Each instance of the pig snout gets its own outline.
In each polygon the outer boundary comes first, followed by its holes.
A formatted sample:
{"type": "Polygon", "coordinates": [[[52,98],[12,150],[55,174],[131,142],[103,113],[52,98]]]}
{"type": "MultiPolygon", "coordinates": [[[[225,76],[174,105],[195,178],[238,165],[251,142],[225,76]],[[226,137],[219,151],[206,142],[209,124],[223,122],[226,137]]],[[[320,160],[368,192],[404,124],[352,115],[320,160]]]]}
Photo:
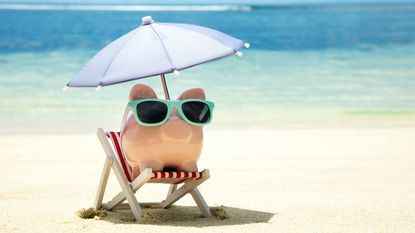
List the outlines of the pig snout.
{"type": "Polygon", "coordinates": [[[192,130],[191,126],[181,119],[176,108],[173,108],[170,116],[168,120],[165,124],[161,126],[161,135],[166,142],[184,144],[189,142],[191,140],[192,136],[192,130]]]}
{"type": "Polygon", "coordinates": [[[191,126],[178,117],[176,116],[172,116],[165,124],[161,126],[161,134],[164,140],[174,143],[187,143],[191,140],[192,134],[191,126]]]}

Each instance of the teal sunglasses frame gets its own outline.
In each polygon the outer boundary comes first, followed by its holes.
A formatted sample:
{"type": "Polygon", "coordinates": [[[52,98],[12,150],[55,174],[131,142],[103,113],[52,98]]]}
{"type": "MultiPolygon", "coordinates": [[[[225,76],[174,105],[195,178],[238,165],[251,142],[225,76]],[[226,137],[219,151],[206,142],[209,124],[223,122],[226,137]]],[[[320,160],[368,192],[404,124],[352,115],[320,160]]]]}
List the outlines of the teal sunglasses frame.
{"type": "Polygon", "coordinates": [[[149,98],[145,99],[136,100],[128,102],[127,107],[131,109],[134,114],[136,120],[140,125],[147,126],[158,126],[162,125],[167,122],[170,117],[173,107],[177,107],[176,108],[181,119],[182,119],[187,123],[191,125],[198,126],[202,126],[206,125],[210,123],[212,119],[212,115],[214,107],[214,103],[210,101],[199,99],[195,99],[173,100],[166,100],[154,98],[149,98]],[[144,102],[148,102],[149,101],[154,101],[164,103],[167,107],[167,113],[165,119],[160,122],[154,123],[146,123],[141,121],[138,116],[137,111],[137,105],[144,102]],[[188,102],[200,102],[205,104],[209,107],[210,115],[209,120],[205,123],[198,123],[190,121],[185,115],[182,110],[182,105],[188,102]]]}

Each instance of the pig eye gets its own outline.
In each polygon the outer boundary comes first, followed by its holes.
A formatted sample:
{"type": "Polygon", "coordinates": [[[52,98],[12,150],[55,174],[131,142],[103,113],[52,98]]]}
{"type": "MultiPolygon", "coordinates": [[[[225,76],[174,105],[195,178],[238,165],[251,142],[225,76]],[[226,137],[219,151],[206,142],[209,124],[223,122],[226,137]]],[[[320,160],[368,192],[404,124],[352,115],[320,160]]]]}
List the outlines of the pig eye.
{"type": "Polygon", "coordinates": [[[182,104],[182,110],[187,119],[195,123],[207,123],[210,119],[211,113],[208,105],[205,103],[197,101],[190,101],[182,104]]]}
{"type": "Polygon", "coordinates": [[[146,101],[141,103],[137,104],[136,108],[137,116],[139,120],[145,123],[151,124],[158,123],[162,122],[166,117],[167,115],[168,109],[167,105],[161,102],[155,101],[146,101]]]}

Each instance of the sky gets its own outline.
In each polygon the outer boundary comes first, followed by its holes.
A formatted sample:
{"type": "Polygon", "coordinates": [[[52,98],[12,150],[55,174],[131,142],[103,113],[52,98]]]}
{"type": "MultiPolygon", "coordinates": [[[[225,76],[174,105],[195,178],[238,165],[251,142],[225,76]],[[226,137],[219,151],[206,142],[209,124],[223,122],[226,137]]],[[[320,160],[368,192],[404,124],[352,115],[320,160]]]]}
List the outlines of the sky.
{"type": "Polygon", "coordinates": [[[118,4],[158,4],[216,4],[250,4],[254,3],[259,4],[296,4],[301,3],[305,4],[322,3],[373,3],[380,2],[384,3],[405,2],[415,2],[415,0],[194,0],[190,1],[182,0],[159,0],[161,1],[153,0],[0,0],[0,3],[83,3],[83,4],[87,3],[118,4]]]}

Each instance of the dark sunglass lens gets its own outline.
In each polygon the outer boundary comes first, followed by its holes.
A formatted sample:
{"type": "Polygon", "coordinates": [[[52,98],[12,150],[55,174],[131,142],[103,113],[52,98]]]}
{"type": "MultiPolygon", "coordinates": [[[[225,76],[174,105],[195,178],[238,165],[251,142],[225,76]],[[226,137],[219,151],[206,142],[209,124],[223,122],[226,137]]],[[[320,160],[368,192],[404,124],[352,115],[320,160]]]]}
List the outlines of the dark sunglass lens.
{"type": "Polygon", "coordinates": [[[138,117],[142,122],[150,124],[159,123],[165,119],[167,114],[168,109],[166,104],[156,101],[146,101],[138,104],[136,108],[138,117]]]}
{"type": "Polygon", "coordinates": [[[211,115],[210,109],[209,108],[207,104],[202,102],[196,101],[190,101],[182,104],[182,110],[187,119],[195,123],[205,123],[209,122],[211,115]]]}

